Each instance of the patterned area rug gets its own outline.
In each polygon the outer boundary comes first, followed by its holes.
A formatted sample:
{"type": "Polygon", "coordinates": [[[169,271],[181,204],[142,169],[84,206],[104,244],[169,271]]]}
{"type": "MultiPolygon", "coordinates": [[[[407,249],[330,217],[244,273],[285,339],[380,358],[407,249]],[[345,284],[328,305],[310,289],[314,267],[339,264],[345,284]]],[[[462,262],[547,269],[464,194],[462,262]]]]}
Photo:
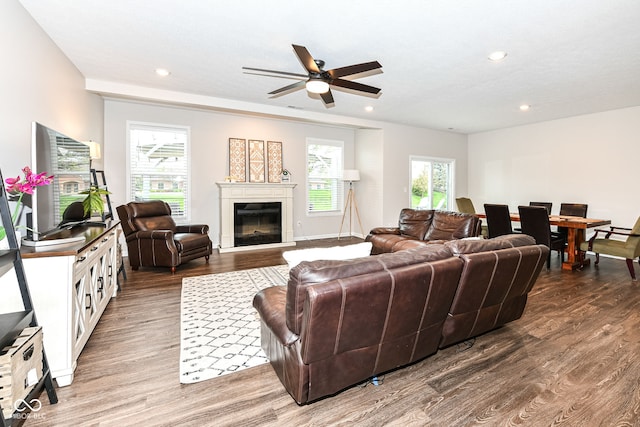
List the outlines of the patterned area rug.
{"type": "Polygon", "coordinates": [[[286,285],[289,276],[288,265],[261,268],[184,278],[182,283],[181,316],[180,383],[193,383],[216,377],[268,362],[260,346],[260,323],[258,314],[252,306],[253,297],[261,289],[276,285],[286,285]]]}

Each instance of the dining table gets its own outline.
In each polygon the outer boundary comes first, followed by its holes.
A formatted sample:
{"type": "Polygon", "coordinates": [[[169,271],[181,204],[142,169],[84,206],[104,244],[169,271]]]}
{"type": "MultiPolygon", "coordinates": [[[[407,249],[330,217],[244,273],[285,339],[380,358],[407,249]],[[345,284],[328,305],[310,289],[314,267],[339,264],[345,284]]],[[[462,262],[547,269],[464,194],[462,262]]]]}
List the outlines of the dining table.
{"type": "MultiPolygon", "coordinates": [[[[549,215],[549,224],[567,228],[567,258],[562,264],[562,270],[574,270],[589,265],[590,261],[580,250],[580,245],[585,239],[585,233],[587,229],[611,224],[611,220],[599,219],[562,215],[549,215]]],[[[520,214],[512,212],[510,218],[512,222],[520,222],[520,214]]],[[[477,216],[481,218],[486,218],[485,213],[478,213],[477,216]]]]}

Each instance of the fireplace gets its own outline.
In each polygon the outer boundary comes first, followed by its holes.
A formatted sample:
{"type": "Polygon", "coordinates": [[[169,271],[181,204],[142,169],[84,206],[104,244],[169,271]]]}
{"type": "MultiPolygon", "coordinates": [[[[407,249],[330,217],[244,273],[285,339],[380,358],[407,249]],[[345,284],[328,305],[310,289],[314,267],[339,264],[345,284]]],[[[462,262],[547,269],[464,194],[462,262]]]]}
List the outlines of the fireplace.
{"type": "Polygon", "coordinates": [[[293,188],[297,185],[292,183],[237,183],[217,182],[220,193],[220,228],[219,249],[220,253],[273,247],[296,246],[293,237],[293,188]]]}
{"type": "Polygon", "coordinates": [[[253,203],[234,203],[234,245],[235,247],[259,244],[282,243],[282,202],[253,203]]]}

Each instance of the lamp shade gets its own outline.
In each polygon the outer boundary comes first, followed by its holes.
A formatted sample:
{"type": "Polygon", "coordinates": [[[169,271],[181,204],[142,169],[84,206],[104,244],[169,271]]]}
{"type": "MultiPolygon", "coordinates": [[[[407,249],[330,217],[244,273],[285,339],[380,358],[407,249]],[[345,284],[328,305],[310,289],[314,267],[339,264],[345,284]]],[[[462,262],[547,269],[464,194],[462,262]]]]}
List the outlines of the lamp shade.
{"type": "Polygon", "coordinates": [[[93,160],[102,158],[101,157],[101,148],[99,143],[95,141],[89,140],[91,141],[82,141],[85,145],[89,146],[90,150],[90,158],[93,160]]]}
{"type": "Polygon", "coordinates": [[[343,175],[342,180],[345,181],[352,182],[356,182],[360,180],[360,175],[359,170],[351,169],[346,169],[344,170],[343,171],[343,175]]]}

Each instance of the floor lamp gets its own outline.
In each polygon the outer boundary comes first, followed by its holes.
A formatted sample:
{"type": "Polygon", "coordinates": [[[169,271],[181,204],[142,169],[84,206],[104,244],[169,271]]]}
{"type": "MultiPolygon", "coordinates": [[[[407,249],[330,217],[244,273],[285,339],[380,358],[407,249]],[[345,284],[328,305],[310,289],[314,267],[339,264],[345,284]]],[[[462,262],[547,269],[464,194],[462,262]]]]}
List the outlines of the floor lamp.
{"type": "Polygon", "coordinates": [[[344,170],[342,180],[349,183],[349,188],[345,202],[345,206],[338,236],[339,241],[341,233],[344,223],[348,211],[349,216],[349,236],[351,236],[352,226],[352,212],[355,208],[356,217],[360,226],[361,231],[363,238],[364,235],[355,195],[355,191],[353,188],[353,183],[360,180],[359,170],[344,170]]]}

